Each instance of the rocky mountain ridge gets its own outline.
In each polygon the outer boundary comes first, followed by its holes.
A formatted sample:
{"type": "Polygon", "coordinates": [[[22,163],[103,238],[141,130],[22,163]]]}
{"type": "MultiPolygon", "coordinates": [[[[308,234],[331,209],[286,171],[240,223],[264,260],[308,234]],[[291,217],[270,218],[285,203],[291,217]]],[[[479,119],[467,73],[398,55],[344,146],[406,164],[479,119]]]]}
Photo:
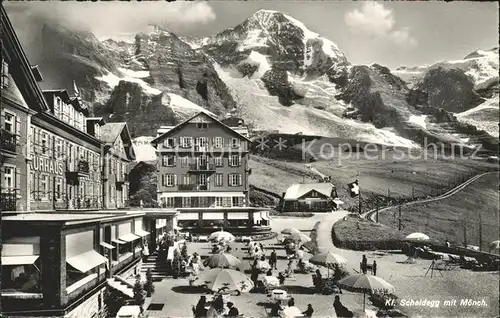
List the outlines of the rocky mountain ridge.
{"type": "Polygon", "coordinates": [[[111,121],[128,121],[134,137],[153,136],[159,126],[176,124],[197,111],[205,110],[221,116],[234,107],[247,123],[259,130],[279,130],[285,133],[300,133],[411,147],[417,147],[425,137],[445,143],[480,144],[494,150],[498,142],[484,115],[498,112],[498,50],[472,52],[464,60],[443,62],[429,67],[403,68],[392,71],[385,67],[375,64],[369,66],[351,65],[345,56],[333,42],[308,29],[303,23],[283,13],[269,10],[260,10],[236,26],[204,39],[187,39],[157,27],[146,33],[137,34],[133,43],[112,40],[100,41],[91,34],[68,31],[63,28],[45,25],[34,47],[41,48],[31,59],[41,66],[51,88],[64,88],[76,81],[87,100],[93,103],[94,114],[107,117],[111,121]]]}

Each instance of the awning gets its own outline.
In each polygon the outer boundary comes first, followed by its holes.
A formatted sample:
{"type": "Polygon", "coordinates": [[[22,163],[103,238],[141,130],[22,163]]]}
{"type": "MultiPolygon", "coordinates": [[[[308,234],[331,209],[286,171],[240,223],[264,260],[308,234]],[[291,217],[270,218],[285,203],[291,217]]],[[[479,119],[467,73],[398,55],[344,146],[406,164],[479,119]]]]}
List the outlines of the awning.
{"type": "Polygon", "coordinates": [[[136,240],[140,238],[140,237],[134,234],[130,233],[119,237],[119,241],[120,240],[127,242],[131,242],[136,240]]]}
{"type": "Polygon", "coordinates": [[[162,197],[166,198],[171,197],[245,197],[245,194],[242,192],[198,192],[192,191],[194,192],[175,192],[163,193],[160,198],[162,197]]]}
{"type": "Polygon", "coordinates": [[[203,212],[202,217],[203,220],[223,220],[224,218],[224,213],[222,212],[203,212]]]}
{"type": "Polygon", "coordinates": [[[199,218],[199,213],[197,212],[179,212],[181,213],[177,216],[177,220],[198,220],[199,218]]]}
{"type": "Polygon", "coordinates": [[[138,229],[137,231],[136,229],[134,234],[141,237],[144,237],[150,234],[150,232],[145,231],[141,229],[138,229]]]}
{"type": "Polygon", "coordinates": [[[270,220],[269,215],[268,217],[268,212],[261,212],[261,216],[263,220],[270,220]]]}
{"type": "Polygon", "coordinates": [[[248,220],[248,213],[246,212],[228,212],[228,220],[248,220]]]}
{"type": "Polygon", "coordinates": [[[115,247],[110,244],[105,242],[101,242],[100,245],[101,246],[108,249],[115,249],[115,247]]]}
{"type": "Polygon", "coordinates": [[[66,262],[73,267],[79,271],[84,273],[98,266],[107,262],[108,260],[107,258],[92,250],[72,257],[67,259],[66,262]]]}
{"type": "Polygon", "coordinates": [[[40,257],[37,255],[30,255],[28,256],[3,256],[1,257],[2,265],[30,265],[35,263],[35,261],[40,257]]]}
{"type": "Polygon", "coordinates": [[[112,239],[112,242],[118,244],[126,244],[126,242],[122,241],[119,239],[112,239]]]}

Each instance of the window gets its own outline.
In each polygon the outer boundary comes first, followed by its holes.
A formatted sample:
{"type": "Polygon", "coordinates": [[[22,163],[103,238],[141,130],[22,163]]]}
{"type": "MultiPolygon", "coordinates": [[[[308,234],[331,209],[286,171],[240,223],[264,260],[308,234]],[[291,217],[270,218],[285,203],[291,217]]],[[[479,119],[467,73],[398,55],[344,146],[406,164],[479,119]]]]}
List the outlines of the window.
{"type": "Polygon", "coordinates": [[[215,201],[214,204],[216,207],[220,207],[223,206],[223,198],[221,197],[215,197],[215,201]]]}
{"type": "Polygon", "coordinates": [[[312,191],[311,193],[311,197],[318,197],[318,193],[316,191],[312,191]]]}
{"type": "Polygon", "coordinates": [[[229,186],[240,186],[241,184],[241,174],[229,174],[229,186]]]}
{"type": "Polygon", "coordinates": [[[191,198],[189,197],[183,197],[182,200],[182,206],[185,207],[190,207],[191,205],[191,198]]]}
{"type": "Polygon", "coordinates": [[[229,158],[229,165],[235,167],[240,165],[240,156],[238,155],[231,155],[229,158]]]}
{"type": "Polygon", "coordinates": [[[188,167],[189,165],[189,156],[184,156],[180,157],[181,161],[181,166],[184,167],[188,167]]]}
{"type": "Polygon", "coordinates": [[[182,176],[182,184],[187,185],[191,184],[190,176],[185,174],[183,175],[182,176]]]}
{"type": "Polygon", "coordinates": [[[232,197],[232,206],[234,207],[238,206],[242,206],[242,201],[241,199],[243,198],[237,197],[232,197]]]}
{"type": "Polygon", "coordinates": [[[205,174],[200,174],[198,177],[198,184],[201,185],[206,185],[207,183],[207,175],[205,174]]]}
{"type": "Polygon", "coordinates": [[[214,145],[212,145],[216,148],[222,148],[223,146],[223,138],[221,137],[215,137],[214,141],[214,145]]]}
{"type": "Polygon", "coordinates": [[[192,138],[190,137],[180,137],[180,146],[184,148],[188,148],[191,147],[192,142],[192,138]]]}
{"type": "Polygon", "coordinates": [[[42,133],[41,138],[42,152],[44,155],[47,151],[48,147],[48,138],[46,133],[42,133]]]}
{"type": "Polygon", "coordinates": [[[175,138],[167,138],[164,142],[164,148],[174,148],[175,146],[175,138]]]}
{"type": "Polygon", "coordinates": [[[208,128],[208,123],[197,123],[197,127],[198,129],[202,129],[204,130],[208,128]]]}
{"type": "Polygon", "coordinates": [[[174,186],[176,182],[174,174],[165,174],[163,178],[163,185],[166,186],[174,186]]]}
{"type": "Polygon", "coordinates": [[[222,187],[223,185],[223,174],[221,173],[216,173],[215,176],[215,186],[218,187],[222,187]]]}
{"type": "Polygon", "coordinates": [[[63,154],[62,147],[62,140],[58,138],[56,142],[56,158],[61,158],[63,154]]]}
{"type": "Polygon", "coordinates": [[[39,192],[40,190],[41,198],[44,200],[48,200],[48,180],[48,176],[47,175],[43,175],[41,176],[40,177],[40,187],[39,192]]]}
{"type": "Polygon", "coordinates": [[[175,166],[175,156],[173,155],[163,155],[162,158],[162,166],[166,166],[171,167],[175,166]]]}
{"type": "Polygon", "coordinates": [[[15,133],[15,115],[11,114],[12,113],[5,112],[4,117],[4,129],[9,132],[13,134],[15,133]]]}
{"type": "Polygon", "coordinates": [[[13,167],[6,166],[5,165],[4,170],[3,187],[9,189],[13,189],[15,186],[15,168],[13,167]]]}
{"type": "Polygon", "coordinates": [[[167,198],[166,199],[166,203],[167,207],[174,207],[175,201],[173,197],[169,197],[167,198]]]}
{"type": "Polygon", "coordinates": [[[231,147],[234,148],[238,148],[240,145],[240,140],[237,138],[232,138],[231,143],[231,147]]]}
{"type": "Polygon", "coordinates": [[[55,195],[57,199],[60,199],[62,194],[63,185],[62,178],[57,178],[56,183],[55,195]]]}
{"type": "Polygon", "coordinates": [[[200,147],[204,147],[207,146],[207,138],[205,137],[200,137],[199,140],[199,145],[200,147]]]}
{"type": "Polygon", "coordinates": [[[224,166],[223,157],[214,157],[214,163],[216,167],[222,167],[224,166]]]}
{"type": "Polygon", "coordinates": [[[4,60],[2,60],[2,67],[1,72],[2,78],[1,87],[3,88],[8,87],[9,83],[9,69],[8,71],[9,66],[7,62],[4,60]]]}

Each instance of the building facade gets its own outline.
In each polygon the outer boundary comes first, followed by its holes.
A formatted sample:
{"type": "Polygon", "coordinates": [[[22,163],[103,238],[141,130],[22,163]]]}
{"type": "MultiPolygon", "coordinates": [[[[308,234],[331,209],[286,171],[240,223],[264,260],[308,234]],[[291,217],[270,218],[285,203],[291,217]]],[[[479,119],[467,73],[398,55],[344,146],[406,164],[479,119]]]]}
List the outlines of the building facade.
{"type": "Polygon", "coordinates": [[[322,212],[331,211],[337,209],[341,201],[336,201],[337,195],[335,186],[329,182],[325,182],[323,183],[297,184],[290,186],[284,194],[280,203],[280,208],[281,212],[322,212]]]}
{"type": "Polygon", "coordinates": [[[128,207],[129,186],[128,171],[130,162],[135,159],[135,154],[132,145],[131,136],[126,123],[107,123],[100,127],[101,139],[105,142],[104,146],[103,187],[103,195],[104,208],[111,209],[128,207]]]}
{"type": "Polygon", "coordinates": [[[87,133],[87,122],[88,110],[77,97],[71,98],[65,90],[53,90],[44,92],[44,97],[50,109],[46,112],[39,112],[32,116],[31,125],[28,138],[30,139],[30,157],[28,191],[29,191],[31,211],[81,209],[102,209],[101,155],[103,150],[102,142],[95,137],[87,133]]]}

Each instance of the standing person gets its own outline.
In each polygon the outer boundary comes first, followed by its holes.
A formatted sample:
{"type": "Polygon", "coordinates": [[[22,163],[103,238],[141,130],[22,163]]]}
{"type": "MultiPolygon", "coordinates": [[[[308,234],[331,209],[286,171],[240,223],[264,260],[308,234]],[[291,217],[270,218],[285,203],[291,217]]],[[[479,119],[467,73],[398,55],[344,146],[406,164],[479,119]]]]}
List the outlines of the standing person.
{"type": "Polygon", "coordinates": [[[293,274],[293,260],[290,260],[287,266],[286,275],[288,277],[289,277],[293,276],[294,272],[293,274]]]}
{"type": "Polygon", "coordinates": [[[280,285],[283,285],[285,281],[285,275],[284,277],[283,272],[279,272],[278,278],[280,285]]]}
{"type": "Polygon", "coordinates": [[[372,267],[372,271],[373,275],[377,276],[376,275],[377,271],[377,264],[375,260],[374,261],[372,267]]]}
{"type": "Polygon", "coordinates": [[[445,244],[447,248],[450,248],[451,245],[449,241],[446,239],[445,244]]]}
{"type": "Polygon", "coordinates": [[[206,296],[200,296],[200,298],[195,308],[194,307],[194,312],[195,318],[207,317],[207,309],[205,308],[206,304],[206,296]]]}
{"type": "Polygon", "coordinates": [[[367,270],[367,259],[365,255],[362,255],[361,270],[364,273],[362,274],[366,274],[367,270]]]}
{"type": "Polygon", "coordinates": [[[273,249],[270,255],[269,261],[271,268],[272,269],[277,269],[277,256],[276,251],[277,250],[273,249]]]}
{"type": "Polygon", "coordinates": [[[254,284],[254,286],[256,289],[258,280],[259,272],[259,271],[256,266],[254,267],[252,267],[251,272],[251,279],[254,284]]]}

